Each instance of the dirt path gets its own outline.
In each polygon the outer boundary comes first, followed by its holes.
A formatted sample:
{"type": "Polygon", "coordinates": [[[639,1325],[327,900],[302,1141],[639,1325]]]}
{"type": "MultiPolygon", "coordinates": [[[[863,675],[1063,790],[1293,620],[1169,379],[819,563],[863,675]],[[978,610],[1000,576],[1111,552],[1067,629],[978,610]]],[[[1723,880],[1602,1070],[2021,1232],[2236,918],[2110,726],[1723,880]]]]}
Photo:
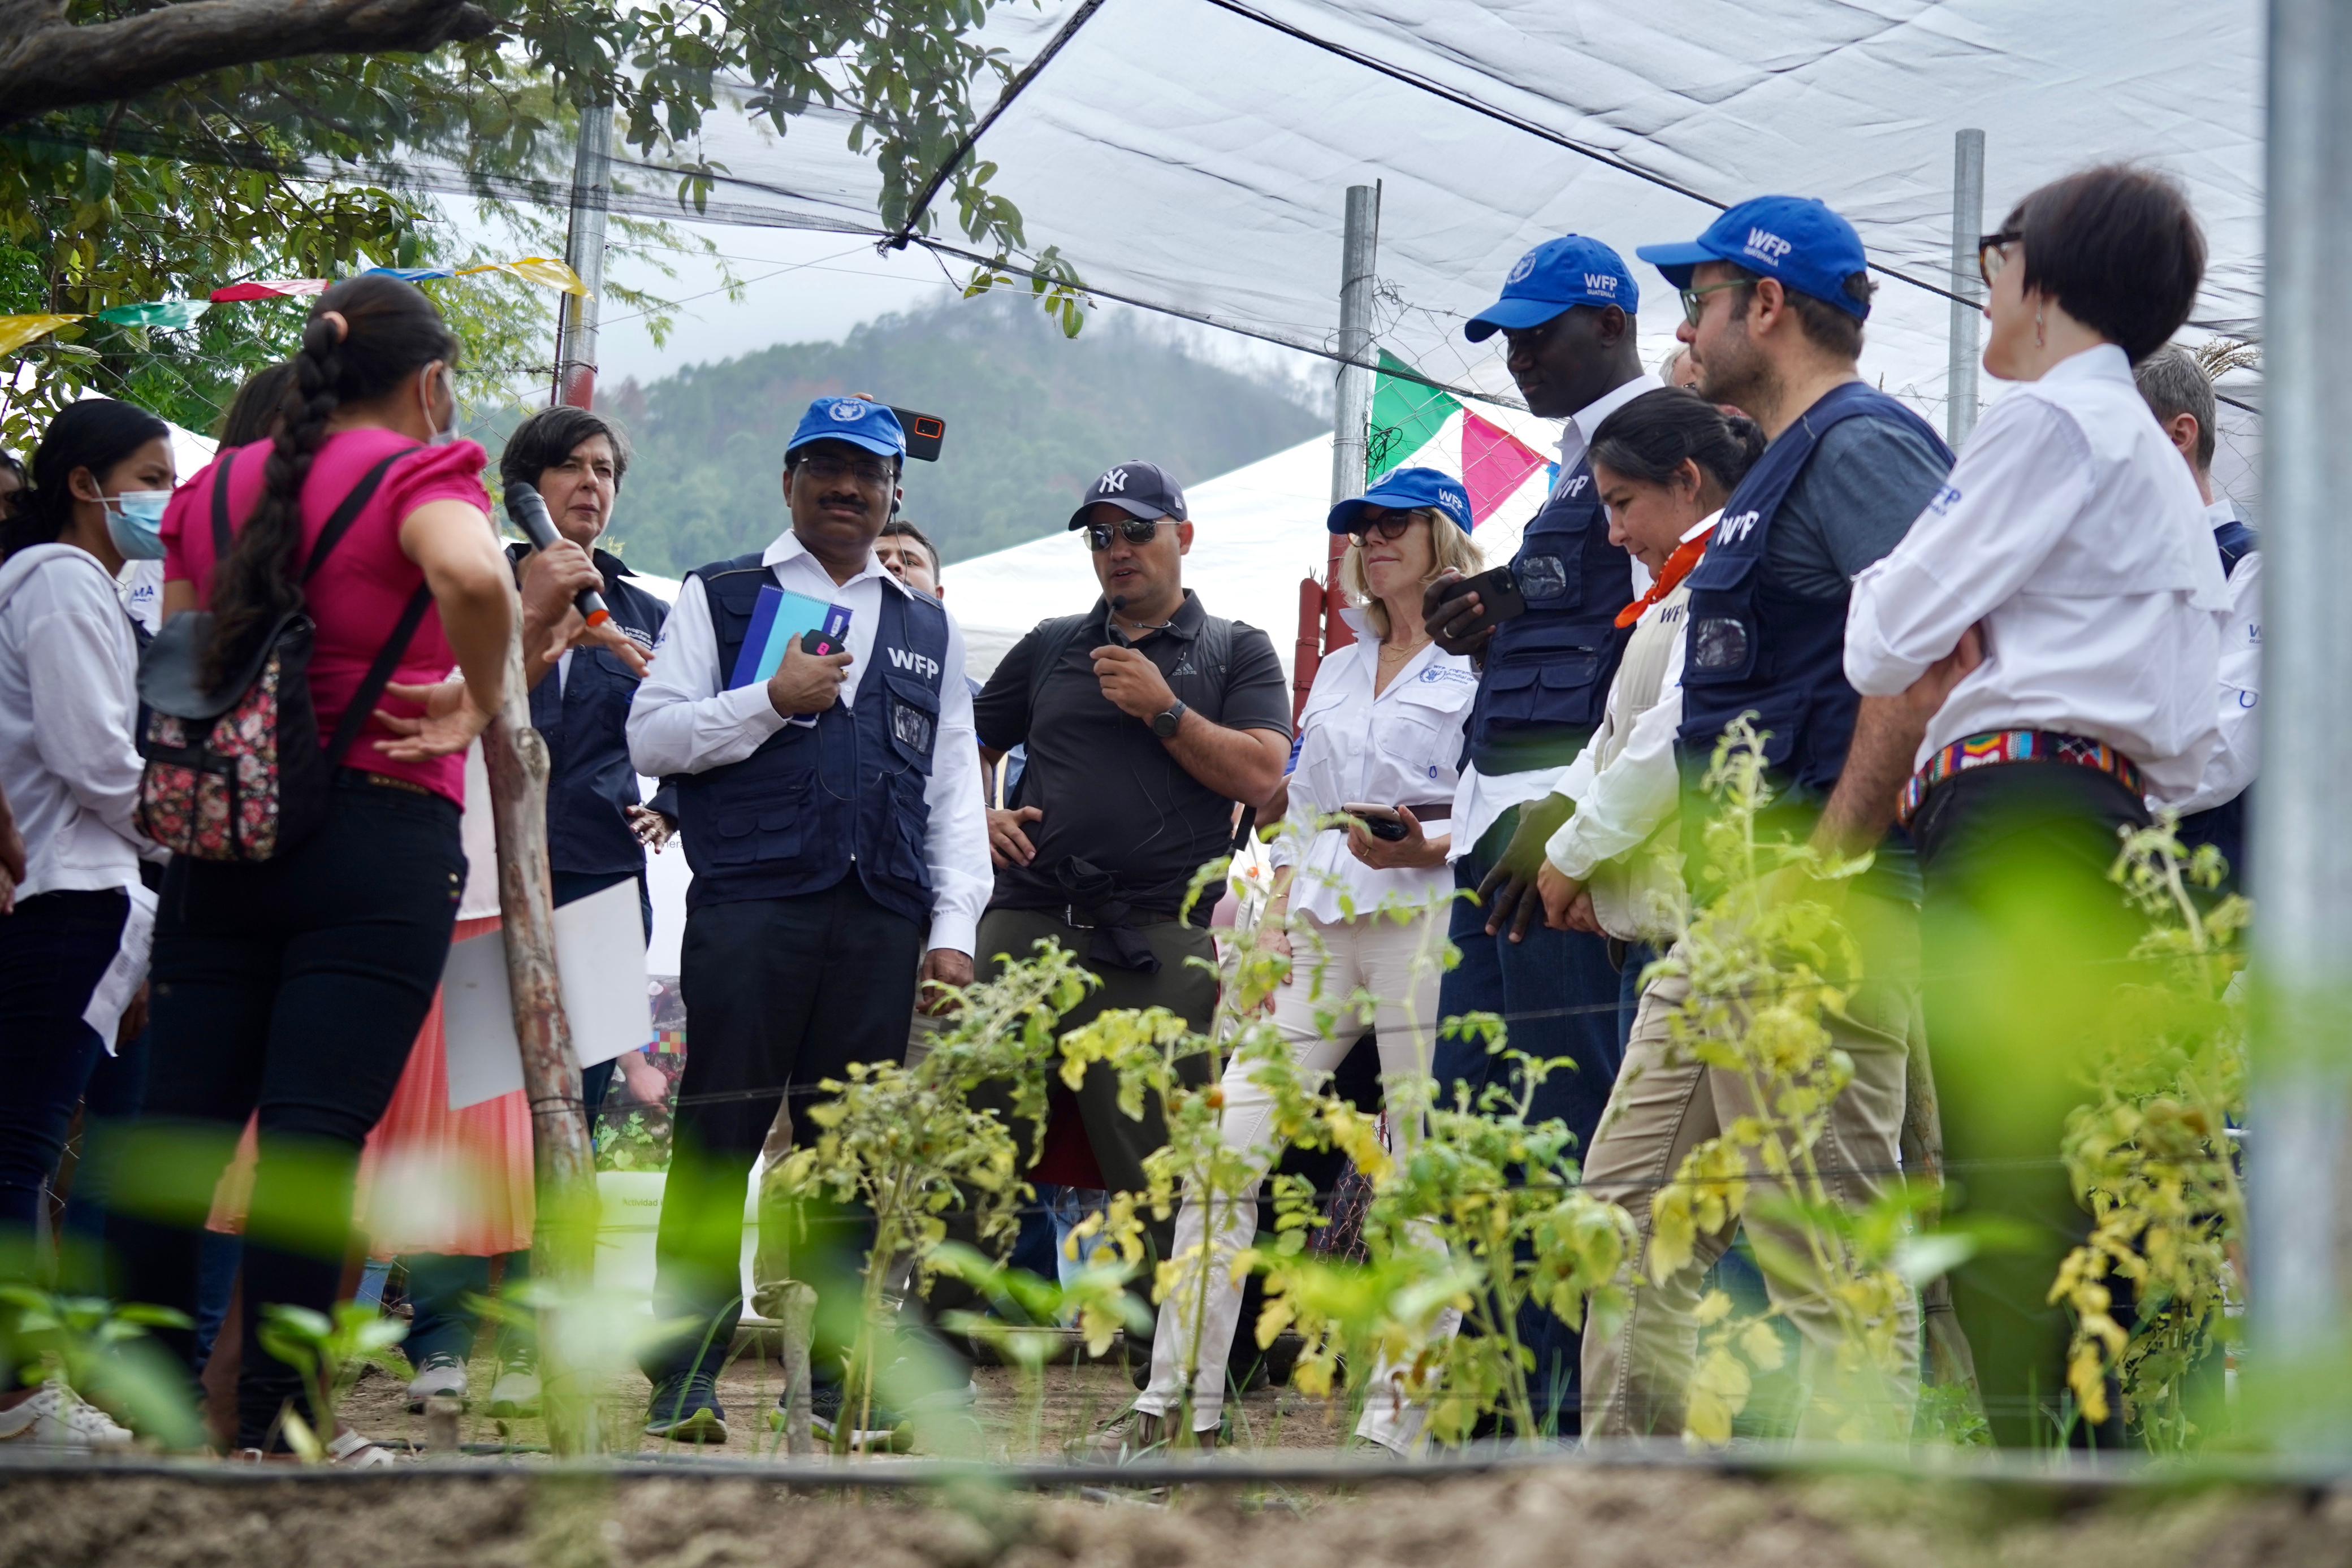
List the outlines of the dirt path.
{"type": "Polygon", "coordinates": [[[2137,1494],[2063,1512],[2046,1495],[1963,1485],[1844,1479],[1769,1482],[1676,1470],[1562,1469],[1509,1477],[1376,1484],[1335,1496],[1276,1490],[1251,1499],[1192,1489],[1176,1503],[1061,1501],[992,1493],[949,1509],[870,1494],[862,1501],[790,1493],[761,1481],[671,1478],[593,1481],[503,1472],[227,1487],[152,1478],[0,1479],[0,1563],[97,1568],[251,1568],[251,1564],[440,1568],[2339,1568],[2352,1549],[2352,1492],[2137,1494]]]}
{"type": "MultiPolygon", "coordinates": [[[[983,1365],[973,1373],[979,1396],[969,1419],[944,1419],[924,1427],[929,1451],[1003,1460],[1062,1457],[1065,1443],[1087,1438],[1126,1409],[1135,1392],[1123,1369],[1108,1364],[1045,1367],[1043,1400],[1033,1411],[1013,1370],[983,1365]]],[[[1339,1412],[1284,1389],[1269,1386],[1250,1392],[1232,1414],[1233,1442],[1239,1448],[1336,1448],[1343,1422],[1339,1412]]],[[[710,1452],[737,1458],[769,1453],[779,1445],[766,1420],[782,1387],[774,1366],[748,1354],[736,1360],[721,1381],[720,1396],[729,1416],[730,1441],[710,1452]]],[[[407,1413],[403,1385],[373,1375],[353,1390],[342,1411],[347,1423],[379,1441],[425,1444],[425,1417],[407,1413]]],[[[687,1451],[640,1432],[649,1390],[641,1376],[614,1379],[605,1401],[606,1425],[616,1451],[687,1451]]],[[[512,1443],[534,1448],[545,1444],[544,1424],[535,1418],[504,1423],[470,1412],[463,1423],[463,1441],[477,1444],[512,1443]]],[[[498,1374],[495,1363],[484,1355],[468,1368],[474,1389],[486,1392],[498,1374]]]]}

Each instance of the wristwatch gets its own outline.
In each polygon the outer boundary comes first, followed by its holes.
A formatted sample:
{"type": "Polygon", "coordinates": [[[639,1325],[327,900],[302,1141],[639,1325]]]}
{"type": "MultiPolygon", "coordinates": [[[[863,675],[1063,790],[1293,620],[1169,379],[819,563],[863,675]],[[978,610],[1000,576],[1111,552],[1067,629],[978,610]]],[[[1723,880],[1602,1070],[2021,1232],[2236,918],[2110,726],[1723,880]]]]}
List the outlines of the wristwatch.
{"type": "Polygon", "coordinates": [[[1151,728],[1155,736],[1164,740],[1172,737],[1177,731],[1187,710],[1186,704],[1177,699],[1170,708],[1153,717],[1151,721],[1151,728]]]}

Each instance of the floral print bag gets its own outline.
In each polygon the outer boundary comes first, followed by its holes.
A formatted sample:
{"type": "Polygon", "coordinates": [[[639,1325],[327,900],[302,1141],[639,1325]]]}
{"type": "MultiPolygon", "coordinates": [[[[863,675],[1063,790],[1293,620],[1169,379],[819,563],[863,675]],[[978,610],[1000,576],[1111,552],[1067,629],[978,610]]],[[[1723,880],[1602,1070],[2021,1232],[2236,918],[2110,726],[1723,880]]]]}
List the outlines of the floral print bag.
{"type": "MultiPolygon", "coordinates": [[[[314,831],[326,816],[334,770],[349,752],[432,602],[429,588],[419,586],[323,747],[307,677],[316,628],[304,610],[290,611],[258,637],[244,660],[215,685],[205,686],[201,674],[215,620],[210,612],[184,612],[165,624],[141,658],[139,690],[144,714],[138,747],[144,761],[137,818],[142,831],[175,853],[215,862],[263,862],[283,855],[314,831]]],[[[326,523],[299,576],[304,586],[351,528],[404,450],[371,468],[326,523]]],[[[232,457],[226,455],[215,465],[211,509],[216,568],[232,549],[227,497],[232,457]]]]}

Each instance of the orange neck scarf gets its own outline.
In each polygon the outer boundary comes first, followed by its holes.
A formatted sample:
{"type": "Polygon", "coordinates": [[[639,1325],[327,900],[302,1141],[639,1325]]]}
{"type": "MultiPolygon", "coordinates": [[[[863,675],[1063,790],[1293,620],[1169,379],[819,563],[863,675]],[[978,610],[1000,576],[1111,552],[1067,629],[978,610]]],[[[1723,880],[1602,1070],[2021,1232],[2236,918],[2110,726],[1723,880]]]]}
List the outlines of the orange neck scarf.
{"type": "Polygon", "coordinates": [[[1710,528],[1707,533],[1684,542],[1672,553],[1648,591],[1620,612],[1614,624],[1621,629],[1633,626],[1647,610],[1671,593],[1686,578],[1704,554],[1714,530],[1710,528]]]}

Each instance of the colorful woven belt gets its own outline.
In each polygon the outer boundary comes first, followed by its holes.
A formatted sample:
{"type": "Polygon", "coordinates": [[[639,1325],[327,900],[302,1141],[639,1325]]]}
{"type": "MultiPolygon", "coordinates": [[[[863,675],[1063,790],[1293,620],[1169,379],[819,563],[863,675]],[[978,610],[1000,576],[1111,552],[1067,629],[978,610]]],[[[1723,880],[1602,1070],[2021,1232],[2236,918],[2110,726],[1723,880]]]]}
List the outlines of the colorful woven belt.
{"type": "Polygon", "coordinates": [[[2064,733],[2032,730],[2012,730],[1969,736],[1937,751],[1906,783],[1899,805],[1898,822],[1908,828],[1929,789],[1948,779],[1977,767],[2013,763],[2060,763],[2089,768],[2114,777],[2136,797],[2145,793],[2138,766],[2128,757],[2103,742],[2064,733]]]}

